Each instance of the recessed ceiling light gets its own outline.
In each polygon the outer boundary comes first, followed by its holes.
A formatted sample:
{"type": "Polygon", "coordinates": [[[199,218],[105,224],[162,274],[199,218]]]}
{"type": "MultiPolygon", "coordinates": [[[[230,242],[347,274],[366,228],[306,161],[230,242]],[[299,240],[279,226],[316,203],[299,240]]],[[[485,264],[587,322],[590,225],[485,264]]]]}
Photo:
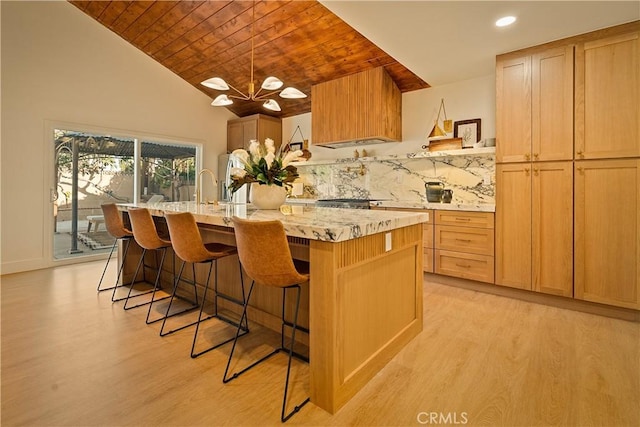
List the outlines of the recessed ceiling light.
{"type": "Polygon", "coordinates": [[[516,17],[512,16],[506,16],[499,19],[495,22],[495,25],[499,27],[504,27],[512,24],[516,21],[516,17]]]}

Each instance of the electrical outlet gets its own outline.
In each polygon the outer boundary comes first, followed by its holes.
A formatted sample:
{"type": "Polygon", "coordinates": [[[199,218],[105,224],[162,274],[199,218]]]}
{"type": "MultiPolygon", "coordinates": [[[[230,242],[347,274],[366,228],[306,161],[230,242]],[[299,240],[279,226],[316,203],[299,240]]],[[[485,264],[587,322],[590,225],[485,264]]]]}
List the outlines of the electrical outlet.
{"type": "Polygon", "coordinates": [[[390,232],[385,234],[385,251],[387,252],[391,250],[392,248],[392,235],[390,232]]]}
{"type": "Polygon", "coordinates": [[[491,183],[491,178],[488,174],[484,176],[483,180],[483,184],[486,185],[490,185],[491,183]]]}

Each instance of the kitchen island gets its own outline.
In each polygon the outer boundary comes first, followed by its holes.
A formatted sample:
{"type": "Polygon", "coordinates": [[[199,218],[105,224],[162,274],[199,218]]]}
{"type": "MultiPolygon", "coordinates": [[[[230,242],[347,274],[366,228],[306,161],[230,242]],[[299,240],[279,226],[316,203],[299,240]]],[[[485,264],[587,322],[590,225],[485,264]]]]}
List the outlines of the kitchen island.
{"type": "MultiPolygon", "coordinates": [[[[421,213],[325,208],[285,205],[279,210],[256,210],[250,205],[197,205],[191,201],[138,206],[149,208],[161,227],[165,213],[187,211],[194,214],[205,240],[234,244],[231,218],[235,216],[253,220],[281,220],[284,226],[295,258],[308,260],[310,265],[309,287],[303,287],[302,324],[308,323],[310,331],[308,342],[310,359],[310,396],[313,403],[331,413],[335,412],[364,386],[399,350],[422,330],[422,223],[428,221],[428,214],[421,213]]],[[[280,293],[268,288],[253,301],[249,311],[250,319],[279,331],[280,293]]],[[[238,283],[237,258],[235,262],[219,262],[221,289],[232,293],[233,286],[225,289],[223,283],[238,283]]],[[[119,205],[124,212],[135,205],[119,205]]]]}

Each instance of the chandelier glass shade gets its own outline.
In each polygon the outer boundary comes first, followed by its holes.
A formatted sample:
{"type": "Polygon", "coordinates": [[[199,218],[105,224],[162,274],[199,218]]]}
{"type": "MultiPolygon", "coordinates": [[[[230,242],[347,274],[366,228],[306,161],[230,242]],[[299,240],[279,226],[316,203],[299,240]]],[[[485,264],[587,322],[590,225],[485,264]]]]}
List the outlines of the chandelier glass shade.
{"type": "Polygon", "coordinates": [[[267,77],[263,82],[258,91],[255,90],[254,77],[254,52],[255,0],[254,0],[252,13],[251,36],[251,62],[250,79],[247,92],[245,93],[228,84],[225,80],[220,77],[213,77],[201,82],[202,86],[221,91],[234,90],[238,94],[222,94],[216,97],[211,104],[213,106],[227,106],[233,104],[233,98],[246,101],[263,102],[263,108],[273,111],[281,111],[280,105],[273,98],[277,93],[281,98],[290,99],[297,99],[306,98],[308,95],[293,87],[287,87],[284,89],[280,89],[284,84],[281,80],[276,77],[272,76],[267,77]]]}

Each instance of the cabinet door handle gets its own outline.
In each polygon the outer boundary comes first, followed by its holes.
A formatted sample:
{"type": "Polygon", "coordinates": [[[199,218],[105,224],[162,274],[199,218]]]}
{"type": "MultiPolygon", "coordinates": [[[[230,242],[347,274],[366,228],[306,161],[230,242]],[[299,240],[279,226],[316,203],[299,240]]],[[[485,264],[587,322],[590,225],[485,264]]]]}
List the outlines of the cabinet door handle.
{"type": "Polygon", "coordinates": [[[583,167],[577,167],[577,170],[581,173],[583,173],[584,170],[583,167]]]}
{"type": "Polygon", "coordinates": [[[529,175],[530,169],[528,168],[524,168],[524,170],[527,176],[529,175]]]}
{"type": "Polygon", "coordinates": [[[472,241],[469,239],[461,239],[457,238],[454,240],[467,243],[469,243],[472,241]]]}
{"type": "Polygon", "coordinates": [[[584,152],[582,150],[578,150],[576,153],[578,156],[583,157],[584,157],[584,152]]]}
{"type": "Polygon", "coordinates": [[[537,159],[538,161],[539,155],[538,153],[534,153],[534,157],[536,161],[537,159]]]}
{"type": "Polygon", "coordinates": [[[525,153],[525,155],[524,155],[526,160],[530,160],[531,156],[530,153],[525,153]]]}
{"type": "Polygon", "coordinates": [[[456,266],[463,268],[469,268],[472,266],[470,265],[456,263],[456,266]]]}
{"type": "Polygon", "coordinates": [[[469,221],[472,219],[468,218],[460,218],[456,217],[455,220],[458,221],[469,221]]]}
{"type": "Polygon", "coordinates": [[[539,170],[538,168],[535,168],[533,169],[535,176],[538,176],[539,170]]]}

